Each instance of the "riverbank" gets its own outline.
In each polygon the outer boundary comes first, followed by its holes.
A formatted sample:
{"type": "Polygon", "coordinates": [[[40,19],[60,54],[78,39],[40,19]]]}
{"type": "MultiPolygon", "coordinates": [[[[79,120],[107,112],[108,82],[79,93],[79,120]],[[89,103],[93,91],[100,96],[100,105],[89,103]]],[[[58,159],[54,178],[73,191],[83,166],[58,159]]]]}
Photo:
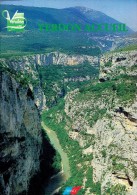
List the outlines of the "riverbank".
{"type": "MultiPolygon", "coordinates": [[[[97,195],[100,195],[101,193],[100,183],[94,183],[93,180],[93,169],[91,165],[91,162],[93,158],[92,154],[84,154],[82,150],[83,149],[82,147],[77,140],[72,139],[69,135],[69,132],[71,132],[72,124],[70,119],[66,114],[64,110],[65,106],[63,98],[58,104],[47,111],[42,112],[42,121],[51,129],[55,132],[60,143],[64,151],[67,155],[68,156],[71,174],[71,177],[66,181],[64,185],[61,186],[60,192],[63,193],[64,190],[69,186],[80,186],[82,187],[80,191],[79,190],[79,195],[91,194],[93,193],[97,195]],[[88,191],[89,187],[92,190],[88,191]]],[[[89,135],[82,135],[86,138],[84,139],[92,142],[93,137],[88,134],[89,135]]],[[[88,148],[88,145],[84,145],[84,148],[88,148]]]]}
{"type": "Polygon", "coordinates": [[[70,175],[70,170],[69,161],[67,155],[63,149],[59,141],[55,131],[52,130],[45,125],[43,121],[42,124],[41,122],[43,128],[48,136],[50,140],[50,142],[55,149],[56,150],[57,150],[60,155],[61,159],[62,167],[62,171],[55,175],[51,178],[48,185],[45,189],[44,192],[45,190],[45,195],[48,194],[52,195],[53,194],[69,179],[70,175]]]}

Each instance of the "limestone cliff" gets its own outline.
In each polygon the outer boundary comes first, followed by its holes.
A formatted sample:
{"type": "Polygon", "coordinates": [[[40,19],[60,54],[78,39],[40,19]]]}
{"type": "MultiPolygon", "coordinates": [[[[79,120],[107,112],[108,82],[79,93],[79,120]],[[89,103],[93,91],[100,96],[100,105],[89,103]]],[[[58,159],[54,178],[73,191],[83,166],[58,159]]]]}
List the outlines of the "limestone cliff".
{"type": "MultiPolygon", "coordinates": [[[[58,65],[62,64],[65,65],[76,65],[84,63],[86,61],[87,61],[91,64],[97,65],[99,61],[99,57],[95,56],[81,55],[72,55],[59,52],[53,52],[49,53],[37,54],[32,54],[25,56],[19,56],[11,58],[8,60],[6,61],[10,61],[12,64],[14,63],[18,64],[21,68],[21,66],[33,65],[32,64],[35,66],[37,65],[42,66],[53,65],[51,64],[58,65]]],[[[28,67],[29,70],[29,66],[28,67]]]]}
{"type": "Polygon", "coordinates": [[[100,62],[100,80],[104,80],[111,79],[116,76],[121,74],[132,75],[137,75],[137,51],[133,50],[135,51],[112,52],[105,55],[101,57],[100,62]]]}
{"type": "MultiPolygon", "coordinates": [[[[34,100],[40,111],[41,110],[45,108],[46,108],[46,98],[43,92],[42,85],[40,78],[39,71],[40,67],[42,67],[52,65],[75,65],[82,64],[85,62],[89,62],[87,63],[94,65],[92,66],[97,66],[100,59],[96,56],[78,55],[71,55],[63,53],[57,52],[50,52],[52,53],[40,54],[35,54],[24,56],[19,56],[15,57],[15,56],[8,58],[1,58],[0,60],[0,64],[2,64],[2,66],[6,67],[11,71],[16,72],[16,77],[22,78],[24,83],[24,81],[30,85],[30,87],[34,94],[34,100]]],[[[86,77],[88,78],[78,78],[78,79],[83,81],[85,80],[89,80],[90,78],[86,77]]],[[[68,82],[67,78],[64,82],[68,82]]]]}
{"type": "Polygon", "coordinates": [[[101,194],[121,194],[119,195],[129,194],[136,195],[137,190],[136,186],[137,172],[137,95],[137,82],[136,78],[137,74],[137,51],[130,51],[132,52],[115,53],[102,56],[101,60],[100,75],[100,82],[96,82],[80,90],[76,90],[68,94],[65,99],[65,111],[71,120],[71,128],[66,128],[71,138],[78,141],[81,147],[83,147],[83,153],[88,155],[93,154],[93,158],[91,166],[93,167],[93,179],[95,183],[100,181],[101,185],[101,194]],[[90,144],[89,141],[91,137],[95,140],[90,144]],[[85,147],[88,143],[88,146],[85,150],[85,147]]]}
{"type": "Polygon", "coordinates": [[[45,108],[46,108],[46,99],[44,93],[42,89],[41,83],[38,71],[37,63],[34,63],[33,57],[30,58],[25,56],[21,56],[23,57],[14,57],[8,58],[10,59],[4,58],[0,59],[0,63],[1,67],[4,67],[4,69],[11,73],[22,85],[29,85],[30,88],[33,92],[34,96],[34,100],[37,106],[40,111],[45,108]]]}
{"type": "Polygon", "coordinates": [[[0,195],[15,195],[19,194],[26,193],[28,189],[30,180],[33,176],[39,169],[39,164],[40,164],[39,160],[42,141],[41,132],[40,118],[38,110],[36,105],[34,101],[34,95],[32,91],[29,86],[24,86],[14,79],[10,73],[6,73],[1,71],[0,74],[0,145],[1,149],[0,158],[0,195]]]}

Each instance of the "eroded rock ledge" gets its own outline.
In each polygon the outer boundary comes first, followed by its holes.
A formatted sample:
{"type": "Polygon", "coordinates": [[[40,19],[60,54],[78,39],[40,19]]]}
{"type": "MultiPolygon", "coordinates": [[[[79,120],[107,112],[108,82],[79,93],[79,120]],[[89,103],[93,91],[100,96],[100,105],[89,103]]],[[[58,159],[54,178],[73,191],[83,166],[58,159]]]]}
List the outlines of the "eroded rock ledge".
{"type": "Polygon", "coordinates": [[[40,162],[39,161],[40,153],[42,142],[40,119],[39,112],[35,103],[33,93],[29,87],[23,87],[18,83],[17,83],[15,79],[11,77],[8,73],[0,72],[0,133],[0,145],[1,149],[0,164],[0,193],[3,195],[16,195],[27,191],[29,186],[29,182],[35,173],[36,174],[39,169],[40,162]]]}

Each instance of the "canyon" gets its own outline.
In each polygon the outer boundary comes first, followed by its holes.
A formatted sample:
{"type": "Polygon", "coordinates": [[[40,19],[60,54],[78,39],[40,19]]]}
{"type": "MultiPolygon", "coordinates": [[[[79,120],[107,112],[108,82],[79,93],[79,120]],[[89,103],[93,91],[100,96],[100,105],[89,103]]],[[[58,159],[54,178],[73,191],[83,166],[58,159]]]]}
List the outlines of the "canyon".
{"type": "MultiPolygon", "coordinates": [[[[136,69],[137,63],[137,53],[134,49],[133,51],[113,52],[97,57],[81,55],[71,55],[57,52],[53,52],[45,54],[38,54],[23,56],[12,57],[8,59],[0,58],[1,70],[1,130],[0,134],[2,151],[0,161],[2,168],[0,174],[0,188],[3,195],[14,195],[23,193],[28,191],[30,179],[40,170],[40,152],[42,148],[41,118],[40,114],[44,111],[49,112],[47,115],[47,121],[55,124],[56,128],[63,123],[65,135],[74,143],[77,142],[80,149],[83,161],[77,165],[77,170],[81,170],[82,166],[86,166],[82,180],[84,190],[84,195],[93,194],[97,195],[99,192],[91,192],[93,187],[86,187],[86,182],[88,182],[88,169],[93,168],[93,180],[94,184],[100,183],[101,194],[114,193],[119,193],[131,195],[136,195],[137,178],[137,155],[136,151],[137,145],[137,114],[136,79],[137,73],[136,69]],[[44,92],[39,67],[46,67],[53,65],[75,66],[84,62],[92,65],[90,66],[97,67],[100,63],[99,72],[99,77],[87,84],[66,93],[60,99],[65,103],[54,111],[54,106],[50,108],[47,105],[47,98],[44,92]]],[[[72,81],[76,83],[77,79],[66,78],[65,83],[72,81]]],[[[85,81],[80,78],[80,82],[85,81]]]]}

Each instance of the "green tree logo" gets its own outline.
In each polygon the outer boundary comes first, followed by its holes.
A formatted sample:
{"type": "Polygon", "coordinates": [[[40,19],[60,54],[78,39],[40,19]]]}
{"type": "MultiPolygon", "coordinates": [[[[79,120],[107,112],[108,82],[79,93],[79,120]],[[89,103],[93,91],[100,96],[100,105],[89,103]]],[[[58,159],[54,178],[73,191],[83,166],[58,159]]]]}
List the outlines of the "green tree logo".
{"type": "Polygon", "coordinates": [[[24,13],[19,13],[18,10],[16,11],[12,18],[10,18],[10,14],[9,14],[8,10],[3,10],[2,15],[7,21],[7,27],[4,28],[7,28],[8,31],[13,31],[20,32],[24,31],[24,29],[26,25],[27,21],[24,16],[24,13]]]}

